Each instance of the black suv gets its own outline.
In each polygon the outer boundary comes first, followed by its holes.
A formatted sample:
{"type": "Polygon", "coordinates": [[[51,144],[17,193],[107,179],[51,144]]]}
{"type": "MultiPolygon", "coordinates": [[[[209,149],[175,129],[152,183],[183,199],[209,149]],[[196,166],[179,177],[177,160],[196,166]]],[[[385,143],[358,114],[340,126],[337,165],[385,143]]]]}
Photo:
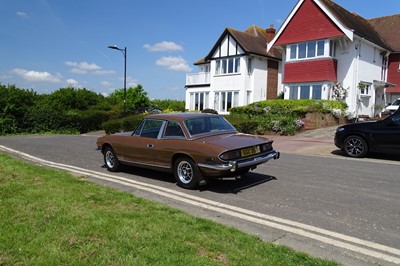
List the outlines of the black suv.
{"type": "Polygon", "coordinates": [[[391,115],[383,120],[377,121],[359,122],[338,127],[335,134],[335,145],[343,151],[344,151],[347,156],[360,158],[363,157],[369,152],[388,153],[393,153],[400,154],[400,108],[391,115]]]}

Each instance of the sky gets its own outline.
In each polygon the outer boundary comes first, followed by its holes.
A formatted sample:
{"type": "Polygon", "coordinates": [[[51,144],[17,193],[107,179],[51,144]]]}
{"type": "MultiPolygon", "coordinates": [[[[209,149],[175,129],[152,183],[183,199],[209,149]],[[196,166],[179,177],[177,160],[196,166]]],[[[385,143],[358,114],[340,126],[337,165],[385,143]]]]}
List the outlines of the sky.
{"type": "MultiPolygon", "coordinates": [[[[47,93],[70,86],[77,88],[84,88],[106,95],[124,86],[124,55],[121,51],[109,49],[110,45],[123,49],[126,47],[127,70],[126,79],[128,88],[140,84],[151,99],[185,100],[185,74],[198,72],[198,68],[192,64],[207,55],[227,27],[242,31],[253,25],[268,29],[272,23],[277,30],[285,20],[296,4],[298,0],[204,0],[200,1],[180,0],[55,0],[0,0],[0,85],[14,85],[19,88],[33,90],[40,94],[47,93]]],[[[336,0],[335,2],[351,12],[355,12],[365,18],[372,18],[391,15],[400,13],[400,0],[336,0]]]]}

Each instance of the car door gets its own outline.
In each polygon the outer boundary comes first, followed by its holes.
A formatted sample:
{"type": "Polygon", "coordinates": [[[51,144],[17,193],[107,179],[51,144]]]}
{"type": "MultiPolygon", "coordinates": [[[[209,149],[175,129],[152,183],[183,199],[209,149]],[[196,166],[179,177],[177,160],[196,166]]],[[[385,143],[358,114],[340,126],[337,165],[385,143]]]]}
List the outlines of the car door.
{"type": "Polygon", "coordinates": [[[400,153],[400,112],[396,112],[395,114],[383,120],[378,122],[378,126],[375,128],[371,134],[375,142],[375,150],[383,152],[400,153]]]}
{"type": "Polygon", "coordinates": [[[125,151],[126,157],[129,162],[149,166],[154,166],[154,149],[158,140],[161,130],[165,121],[157,119],[144,119],[141,124],[137,129],[129,140],[124,143],[125,145],[124,149],[125,151]]]}
{"type": "Polygon", "coordinates": [[[161,139],[158,140],[154,148],[155,152],[154,156],[155,160],[155,166],[162,168],[168,168],[172,167],[172,156],[178,151],[186,150],[188,145],[190,145],[190,143],[187,139],[179,123],[175,121],[168,121],[165,126],[165,128],[161,136],[161,139]]]}

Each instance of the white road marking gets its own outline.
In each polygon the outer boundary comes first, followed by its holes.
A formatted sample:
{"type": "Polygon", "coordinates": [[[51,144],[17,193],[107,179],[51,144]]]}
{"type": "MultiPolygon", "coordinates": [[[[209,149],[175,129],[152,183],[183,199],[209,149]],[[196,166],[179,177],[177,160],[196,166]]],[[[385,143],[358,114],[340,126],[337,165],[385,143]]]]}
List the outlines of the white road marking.
{"type": "Polygon", "coordinates": [[[316,227],[289,220],[252,211],[238,207],[205,199],[174,190],[140,182],[121,177],[63,164],[44,160],[22,152],[0,145],[0,150],[10,152],[28,160],[48,166],[107,181],[127,186],[159,195],[176,201],[221,213],[255,223],[278,229],[322,242],[331,245],[361,254],[377,258],[391,263],[400,264],[400,250],[398,249],[357,238],[316,227]]]}

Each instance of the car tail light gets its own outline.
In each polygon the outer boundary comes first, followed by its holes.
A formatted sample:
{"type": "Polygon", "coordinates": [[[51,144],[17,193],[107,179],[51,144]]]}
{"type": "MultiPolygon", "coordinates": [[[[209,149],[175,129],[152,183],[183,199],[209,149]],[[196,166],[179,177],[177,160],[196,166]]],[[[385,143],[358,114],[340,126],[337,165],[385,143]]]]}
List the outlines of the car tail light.
{"type": "Polygon", "coordinates": [[[223,153],[219,156],[221,158],[219,159],[226,160],[230,160],[238,158],[240,158],[241,155],[239,150],[233,150],[235,151],[230,151],[223,153]]]}
{"type": "Polygon", "coordinates": [[[260,148],[261,152],[264,152],[272,150],[272,142],[268,142],[266,143],[265,143],[261,145],[260,146],[261,150],[260,148]]]}

